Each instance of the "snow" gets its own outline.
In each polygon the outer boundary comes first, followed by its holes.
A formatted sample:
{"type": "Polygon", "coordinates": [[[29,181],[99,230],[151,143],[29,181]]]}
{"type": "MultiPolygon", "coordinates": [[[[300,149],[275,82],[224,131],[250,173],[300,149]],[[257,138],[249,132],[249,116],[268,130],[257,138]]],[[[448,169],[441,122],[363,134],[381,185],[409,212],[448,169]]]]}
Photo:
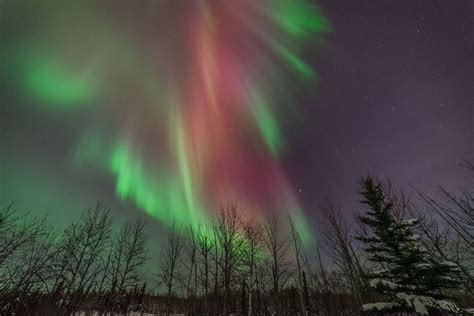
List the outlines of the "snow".
{"type": "Polygon", "coordinates": [[[428,308],[430,307],[434,309],[439,309],[455,313],[459,313],[459,309],[455,303],[447,300],[437,300],[434,298],[426,296],[414,295],[409,295],[405,293],[397,293],[396,295],[398,299],[404,301],[405,305],[414,308],[416,312],[422,315],[428,315],[428,308]]]}
{"type": "Polygon", "coordinates": [[[373,275],[379,275],[384,274],[390,271],[387,269],[380,269],[382,270],[377,270],[372,272],[373,275]]]}
{"type": "Polygon", "coordinates": [[[393,290],[399,288],[400,286],[399,284],[387,280],[375,278],[375,279],[370,280],[370,286],[375,288],[381,286],[387,287],[393,290]]]}
{"type": "Polygon", "coordinates": [[[428,311],[423,302],[418,299],[414,299],[413,301],[413,305],[415,308],[416,313],[423,315],[428,315],[428,311]]]}
{"type": "Polygon", "coordinates": [[[410,239],[408,240],[416,241],[420,239],[420,235],[416,234],[414,234],[408,237],[410,239]]]}
{"type": "Polygon", "coordinates": [[[421,268],[428,268],[432,266],[432,264],[428,263],[424,263],[426,262],[422,263],[416,264],[416,267],[421,268]]]}
{"type": "Polygon", "coordinates": [[[443,265],[449,266],[451,267],[455,267],[457,268],[458,266],[459,265],[451,261],[445,260],[440,263],[443,265]]]}
{"type": "Polygon", "coordinates": [[[371,303],[362,305],[363,312],[364,311],[368,311],[375,310],[379,311],[388,310],[401,306],[397,303],[393,302],[379,302],[375,303],[371,303]]]}
{"type": "MultiPolygon", "coordinates": [[[[363,311],[377,311],[390,310],[394,308],[400,307],[404,307],[413,308],[416,313],[420,315],[429,315],[430,309],[445,311],[453,313],[459,313],[460,309],[456,305],[455,303],[447,300],[438,300],[432,297],[418,295],[414,295],[403,293],[397,293],[396,297],[399,301],[391,302],[381,302],[366,304],[362,305],[363,311]]],[[[466,312],[474,314],[474,309],[470,310],[465,310],[466,312]]]]}
{"type": "Polygon", "coordinates": [[[403,220],[401,223],[405,225],[413,225],[419,222],[419,219],[415,218],[410,218],[412,219],[403,220]]]}
{"type": "MultiPolygon", "coordinates": [[[[156,314],[137,312],[129,312],[125,314],[116,313],[108,312],[104,313],[100,313],[96,311],[87,311],[89,312],[83,311],[78,312],[74,313],[74,316],[98,316],[102,315],[109,316],[157,316],[161,314],[156,314]]],[[[174,316],[182,316],[185,314],[174,314],[172,313],[167,315],[174,316]]]]}

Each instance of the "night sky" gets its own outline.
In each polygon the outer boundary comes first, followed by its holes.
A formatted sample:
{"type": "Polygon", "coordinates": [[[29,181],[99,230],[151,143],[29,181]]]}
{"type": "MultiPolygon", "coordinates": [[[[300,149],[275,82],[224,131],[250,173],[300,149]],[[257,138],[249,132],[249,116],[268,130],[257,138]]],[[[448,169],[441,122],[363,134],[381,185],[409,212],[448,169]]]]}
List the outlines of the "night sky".
{"type": "Polygon", "coordinates": [[[413,186],[428,193],[435,193],[437,186],[444,185],[454,188],[463,181],[463,170],[457,165],[463,159],[472,159],[474,155],[474,2],[470,1],[319,1],[332,23],[334,31],[330,36],[328,48],[314,64],[322,79],[317,86],[302,97],[307,119],[291,136],[293,149],[286,163],[293,180],[301,186],[303,198],[312,206],[327,198],[344,206],[347,213],[357,207],[356,180],[369,172],[382,176],[387,176],[396,184],[413,186]]]}
{"type": "Polygon", "coordinates": [[[0,0],[0,201],[15,201],[17,209],[39,214],[49,213],[53,221],[63,226],[100,198],[110,206],[117,222],[147,215],[153,236],[159,236],[162,227],[176,220],[181,224],[203,222],[223,203],[238,201],[245,216],[261,218],[274,214],[295,216],[301,235],[310,235],[307,223],[318,223],[318,206],[327,199],[341,206],[347,215],[357,208],[357,179],[369,173],[390,177],[396,184],[410,185],[431,194],[439,184],[454,187],[464,180],[459,161],[474,158],[474,1],[319,1],[316,6],[312,1],[188,1],[98,2],[14,1],[0,0]]]}

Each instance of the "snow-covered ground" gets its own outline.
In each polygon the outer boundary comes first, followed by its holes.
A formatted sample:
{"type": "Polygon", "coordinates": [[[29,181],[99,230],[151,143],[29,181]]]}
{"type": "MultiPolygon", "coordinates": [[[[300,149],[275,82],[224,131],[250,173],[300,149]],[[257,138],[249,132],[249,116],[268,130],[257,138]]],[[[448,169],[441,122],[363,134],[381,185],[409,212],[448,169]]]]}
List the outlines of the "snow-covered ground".
{"type": "MultiPolygon", "coordinates": [[[[170,313],[172,314],[156,314],[137,312],[130,312],[125,314],[117,313],[106,313],[105,316],[160,316],[164,315],[175,316],[183,316],[185,315],[181,313],[177,314],[170,313]]],[[[100,314],[99,312],[90,312],[82,311],[74,314],[74,316],[104,316],[104,314],[100,314]]]]}

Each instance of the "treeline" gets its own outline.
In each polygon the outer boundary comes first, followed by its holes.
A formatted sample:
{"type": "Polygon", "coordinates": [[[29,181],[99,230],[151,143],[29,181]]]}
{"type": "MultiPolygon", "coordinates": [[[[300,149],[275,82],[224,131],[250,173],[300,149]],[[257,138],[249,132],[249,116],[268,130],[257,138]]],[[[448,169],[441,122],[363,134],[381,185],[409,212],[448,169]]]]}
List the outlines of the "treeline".
{"type": "Polygon", "coordinates": [[[465,162],[466,182],[454,191],[439,188],[443,197],[435,199],[417,191],[413,192],[414,202],[404,190],[397,189],[387,181],[369,176],[359,181],[361,211],[345,212],[328,202],[318,210],[322,218],[315,228],[318,244],[309,249],[303,246],[292,218],[273,217],[261,222],[243,216],[237,204],[223,205],[212,221],[191,226],[170,225],[158,259],[152,260],[149,255],[149,237],[144,219],[128,222],[117,228],[106,205],[99,203],[62,231],[55,228],[46,217],[34,217],[16,212],[13,204],[3,204],[0,215],[0,313],[7,315],[26,315],[41,311],[45,314],[71,314],[81,311],[113,312],[122,313],[137,311],[159,314],[181,313],[192,315],[338,315],[414,313],[438,315],[468,313],[467,307],[474,302],[474,165],[465,162]]]}

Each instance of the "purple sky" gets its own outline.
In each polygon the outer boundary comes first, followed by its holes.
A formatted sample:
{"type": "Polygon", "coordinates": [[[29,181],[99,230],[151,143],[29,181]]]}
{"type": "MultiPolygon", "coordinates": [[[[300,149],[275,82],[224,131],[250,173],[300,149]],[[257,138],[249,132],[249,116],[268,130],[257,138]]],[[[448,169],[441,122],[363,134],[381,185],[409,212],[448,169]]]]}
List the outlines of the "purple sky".
{"type": "MultiPolygon", "coordinates": [[[[333,33],[328,37],[326,49],[313,61],[320,76],[320,83],[302,98],[306,113],[304,123],[289,136],[290,147],[286,165],[308,208],[313,209],[326,198],[344,207],[347,213],[357,206],[356,184],[358,178],[370,172],[382,176],[388,176],[397,184],[410,185],[432,194],[438,185],[456,186],[462,182],[463,174],[458,164],[462,159],[472,159],[474,155],[474,1],[338,1],[326,0],[319,2],[333,24],[333,33]]],[[[309,210],[316,218],[318,211],[309,210]]]]}

